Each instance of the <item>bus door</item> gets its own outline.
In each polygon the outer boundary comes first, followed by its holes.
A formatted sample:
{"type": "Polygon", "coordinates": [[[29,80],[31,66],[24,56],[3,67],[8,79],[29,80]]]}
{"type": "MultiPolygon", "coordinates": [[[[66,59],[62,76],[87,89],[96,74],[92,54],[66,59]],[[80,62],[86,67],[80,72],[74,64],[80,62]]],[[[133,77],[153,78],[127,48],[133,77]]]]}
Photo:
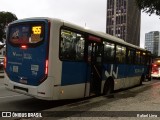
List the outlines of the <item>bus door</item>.
{"type": "Polygon", "coordinates": [[[147,69],[146,78],[150,81],[151,81],[151,77],[152,67],[152,62],[153,60],[150,52],[147,52],[147,58],[145,59],[147,59],[146,63],[147,65],[147,69]]]}
{"type": "Polygon", "coordinates": [[[88,50],[87,48],[88,56],[87,55],[88,59],[88,63],[90,70],[89,76],[91,77],[89,77],[90,83],[90,96],[93,95],[99,95],[101,93],[101,89],[102,73],[102,60],[103,56],[102,58],[103,54],[103,44],[101,43],[90,41],[89,40],[87,46],[88,50]]]}

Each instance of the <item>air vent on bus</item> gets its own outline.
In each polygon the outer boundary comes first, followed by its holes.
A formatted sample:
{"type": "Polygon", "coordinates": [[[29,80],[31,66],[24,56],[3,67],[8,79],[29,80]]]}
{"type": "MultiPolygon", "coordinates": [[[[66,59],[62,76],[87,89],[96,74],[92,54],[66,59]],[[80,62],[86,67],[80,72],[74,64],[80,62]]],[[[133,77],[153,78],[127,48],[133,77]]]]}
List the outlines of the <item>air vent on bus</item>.
{"type": "Polygon", "coordinates": [[[16,89],[24,91],[28,93],[28,89],[27,88],[23,88],[18,86],[14,86],[14,89],[16,89]]]}

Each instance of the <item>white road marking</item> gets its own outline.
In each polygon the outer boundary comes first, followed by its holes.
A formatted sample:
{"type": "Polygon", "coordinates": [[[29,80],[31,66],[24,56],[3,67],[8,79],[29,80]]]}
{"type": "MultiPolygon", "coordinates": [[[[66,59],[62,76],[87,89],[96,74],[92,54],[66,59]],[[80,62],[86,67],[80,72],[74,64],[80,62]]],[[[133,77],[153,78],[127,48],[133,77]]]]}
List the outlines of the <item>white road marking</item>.
{"type": "Polygon", "coordinates": [[[1,86],[0,89],[3,88],[5,88],[5,86],[1,86]]]}
{"type": "Polygon", "coordinates": [[[25,96],[23,95],[13,95],[9,96],[4,96],[0,97],[0,99],[9,98],[14,97],[25,96]]]}

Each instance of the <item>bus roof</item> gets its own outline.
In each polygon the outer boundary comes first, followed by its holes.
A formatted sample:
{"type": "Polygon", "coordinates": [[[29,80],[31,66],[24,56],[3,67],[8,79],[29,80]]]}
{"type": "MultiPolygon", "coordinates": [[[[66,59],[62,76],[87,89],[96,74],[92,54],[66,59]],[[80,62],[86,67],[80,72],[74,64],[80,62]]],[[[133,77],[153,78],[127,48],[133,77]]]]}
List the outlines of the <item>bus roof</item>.
{"type": "Polygon", "coordinates": [[[87,28],[83,27],[77,25],[61,19],[56,18],[42,17],[34,17],[32,18],[26,18],[18,20],[12,22],[11,24],[14,23],[20,22],[24,22],[26,20],[30,20],[28,21],[32,20],[41,19],[46,19],[53,22],[62,23],[64,26],[76,29],[80,31],[95,35],[96,36],[101,38],[106,39],[110,41],[111,41],[122,44],[127,46],[131,46],[130,47],[145,51],[147,51],[146,49],[140,48],[140,47],[129,43],[124,41],[124,40],[121,39],[116,37],[103,32],[91,30],[87,28]]]}
{"type": "Polygon", "coordinates": [[[137,46],[124,41],[125,40],[116,37],[103,32],[91,30],[87,28],[87,30],[85,27],[81,27],[77,25],[64,21],[62,22],[64,22],[64,26],[66,26],[77,29],[81,31],[83,31],[97,36],[111,41],[119,43],[125,45],[138,49],[145,51],[148,51],[145,49],[141,48],[137,46]]]}

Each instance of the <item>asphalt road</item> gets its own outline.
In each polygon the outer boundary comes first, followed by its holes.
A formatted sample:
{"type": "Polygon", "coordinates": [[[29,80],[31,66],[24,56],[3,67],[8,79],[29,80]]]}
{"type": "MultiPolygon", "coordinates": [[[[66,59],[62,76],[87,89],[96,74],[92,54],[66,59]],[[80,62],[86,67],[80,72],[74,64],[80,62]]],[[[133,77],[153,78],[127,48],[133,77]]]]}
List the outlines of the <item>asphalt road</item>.
{"type": "Polygon", "coordinates": [[[54,108],[44,111],[43,110],[45,118],[40,118],[40,120],[50,120],[54,119],[73,120],[121,120],[150,120],[159,120],[160,114],[160,80],[155,80],[148,82],[144,82],[142,86],[135,87],[133,88],[118,92],[115,93],[110,96],[102,96],[90,99],[83,101],[79,101],[81,102],[75,104],[66,105],[62,107],[54,108]],[[50,111],[51,112],[46,112],[46,111],[50,111]]]}
{"type": "Polygon", "coordinates": [[[29,111],[41,112],[47,117],[41,118],[37,118],[36,120],[40,120],[61,119],[70,120],[81,119],[93,119],[100,120],[98,119],[119,120],[138,119],[137,114],[141,114],[142,113],[138,111],[150,111],[146,115],[150,113],[156,116],[160,117],[160,112],[156,113],[154,112],[156,111],[160,111],[160,80],[153,80],[149,82],[144,82],[142,86],[140,86],[125,90],[116,92],[113,94],[109,96],[101,96],[83,100],[79,100],[57,101],[45,101],[36,99],[31,97],[6,90],[4,86],[2,80],[4,78],[0,79],[0,111],[19,111],[17,112],[29,111]],[[69,114],[63,112],[69,111],[69,114]],[[58,111],[57,115],[54,111],[58,111]],[[135,113],[133,112],[137,111],[140,113],[135,113]],[[108,112],[105,111],[110,111],[108,115],[108,112]],[[124,117],[121,116],[124,115],[124,117]]]}
{"type": "Polygon", "coordinates": [[[17,93],[10,91],[5,88],[3,84],[3,78],[0,78],[0,111],[40,111],[48,109],[57,107],[62,106],[66,104],[67,104],[79,101],[80,100],[67,100],[63,101],[65,100],[57,101],[46,101],[37,99],[32,97],[17,93]]]}

